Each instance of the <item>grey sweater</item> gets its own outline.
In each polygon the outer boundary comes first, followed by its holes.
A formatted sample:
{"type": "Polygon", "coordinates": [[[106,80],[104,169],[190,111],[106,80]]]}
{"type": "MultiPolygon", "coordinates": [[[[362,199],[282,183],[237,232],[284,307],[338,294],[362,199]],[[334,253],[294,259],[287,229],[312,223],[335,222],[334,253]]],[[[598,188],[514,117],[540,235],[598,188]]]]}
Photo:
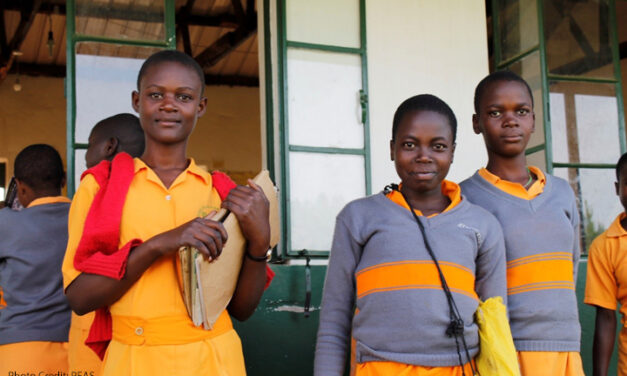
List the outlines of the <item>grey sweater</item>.
{"type": "Polygon", "coordinates": [[[565,180],[546,174],[546,182],[543,192],[531,200],[522,199],[506,193],[476,173],[461,184],[463,195],[472,202],[483,207],[495,215],[502,225],[505,241],[507,260],[508,292],[508,307],[513,338],[517,351],[580,351],[580,328],[575,290],[576,273],[579,256],[579,217],[574,194],[565,180]]]}
{"type": "MultiPolygon", "coordinates": [[[[338,214],[323,295],[314,368],[314,375],[342,375],[348,354],[351,335],[356,341],[356,361],[360,363],[371,361],[390,361],[421,366],[454,366],[459,364],[455,340],[445,334],[450,319],[447,301],[434,265],[426,249],[416,222],[410,211],[396,204],[381,193],[351,202],[338,214]]],[[[501,229],[495,218],[484,210],[463,200],[451,210],[430,218],[419,217],[425,226],[427,237],[441,266],[465,324],[465,338],[473,358],[478,353],[478,335],[473,316],[478,304],[477,295],[482,299],[498,295],[505,299],[505,255],[501,229]]]]}
{"type": "Polygon", "coordinates": [[[0,310],[0,345],[28,341],[44,341],[63,342],[67,341],[70,322],[70,309],[63,292],[61,266],[68,238],[68,220],[69,203],[49,203],[26,208],[19,212],[5,208],[0,211],[0,280],[7,306],[0,310]]]}

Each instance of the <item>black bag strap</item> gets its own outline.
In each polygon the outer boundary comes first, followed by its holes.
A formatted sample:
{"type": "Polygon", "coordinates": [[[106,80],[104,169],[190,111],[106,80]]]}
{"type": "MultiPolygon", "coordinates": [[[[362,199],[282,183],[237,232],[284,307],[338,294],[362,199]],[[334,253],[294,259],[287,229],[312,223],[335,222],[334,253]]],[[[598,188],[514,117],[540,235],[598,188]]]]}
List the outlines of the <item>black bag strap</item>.
{"type": "Polygon", "coordinates": [[[465,354],[474,376],[479,375],[472,362],[465,339],[464,332],[464,324],[449,287],[433,250],[427,238],[423,223],[419,219],[407,197],[398,189],[398,185],[394,184],[388,186],[394,190],[398,191],[406,202],[420,230],[426,248],[435,265],[438,272],[443,290],[446,296],[449,307],[450,319],[451,320],[447,328],[446,333],[449,337],[454,337],[455,339],[459,362],[462,369],[462,375],[465,376],[464,365],[460,348],[459,336],[461,339],[465,354]]]}

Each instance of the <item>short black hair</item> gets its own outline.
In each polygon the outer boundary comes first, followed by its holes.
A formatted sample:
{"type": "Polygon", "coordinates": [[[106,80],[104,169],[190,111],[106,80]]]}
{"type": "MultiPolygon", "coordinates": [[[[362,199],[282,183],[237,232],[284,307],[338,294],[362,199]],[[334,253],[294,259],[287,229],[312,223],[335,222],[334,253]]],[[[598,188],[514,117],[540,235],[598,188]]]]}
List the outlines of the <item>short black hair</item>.
{"type": "Polygon", "coordinates": [[[400,123],[403,119],[405,115],[411,112],[424,111],[430,111],[438,113],[446,117],[450,125],[453,137],[453,143],[456,139],[457,121],[454,112],[445,102],[436,96],[429,94],[423,94],[410,97],[400,104],[394,115],[392,130],[392,140],[394,140],[400,123]]]}
{"type": "Polygon", "coordinates": [[[45,144],[33,144],[20,151],[15,160],[14,165],[14,175],[17,180],[24,183],[36,192],[42,192],[60,189],[63,187],[65,177],[64,166],[60,155],[52,146],[45,144]]]}
{"type": "Polygon", "coordinates": [[[163,50],[153,54],[145,60],[140,69],[137,79],[137,90],[139,91],[140,87],[140,83],[146,72],[150,67],[167,62],[174,62],[185,66],[193,70],[198,76],[201,88],[201,94],[204,94],[205,78],[203,70],[199,64],[190,56],[182,52],[175,50],[163,50]]]}
{"type": "Polygon", "coordinates": [[[481,98],[482,98],[487,87],[493,83],[500,82],[518,82],[524,85],[528,92],[531,99],[531,104],[533,108],[534,103],[533,94],[531,89],[527,82],[521,77],[515,73],[511,71],[505,70],[494,72],[485,77],[480,81],[475,90],[474,97],[474,105],[475,113],[478,114],[480,110],[479,109],[481,98]]]}
{"type": "Polygon", "coordinates": [[[616,165],[616,178],[618,182],[619,178],[620,172],[624,165],[627,164],[627,153],[623,153],[625,154],[622,154],[618,161],[616,165]]]}
{"type": "Polygon", "coordinates": [[[118,146],[119,150],[127,153],[133,157],[138,157],[142,155],[145,147],[145,139],[143,130],[138,117],[129,113],[121,113],[104,119],[98,122],[93,128],[92,133],[97,132],[101,138],[108,139],[115,136],[118,140],[118,146]]]}

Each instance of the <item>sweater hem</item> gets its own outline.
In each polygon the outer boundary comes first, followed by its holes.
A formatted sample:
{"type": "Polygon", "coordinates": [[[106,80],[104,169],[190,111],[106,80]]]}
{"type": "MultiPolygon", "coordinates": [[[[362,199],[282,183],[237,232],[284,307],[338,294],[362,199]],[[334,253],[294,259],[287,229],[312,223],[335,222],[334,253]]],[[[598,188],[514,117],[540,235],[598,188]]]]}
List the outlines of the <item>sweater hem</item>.
{"type": "Polygon", "coordinates": [[[544,352],[580,352],[580,342],[576,341],[549,341],[527,340],[513,340],[517,351],[528,351],[535,352],[533,351],[544,352]]]}
{"type": "MultiPolygon", "coordinates": [[[[357,363],[364,363],[372,361],[388,361],[418,366],[433,367],[446,367],[459,366],[459,357],[457,353],[452,354],[440,355],[401,354],[399,353],[380,353],[378,354],[358,354],[357,359],[357,363]]],[[[474,359],[478,353],[478,349],[469,349],[469,353],[472,359],[474,359]]],[[[464,351],[462,349],[462,359],[466,364],[467,360],[464,351]]]]}
{"type": "Polygon", "coordinates": [[[45,331],[39,330],[34,330],[4,331],[0,332],[0,345],[12,344],[13,343],[36,341],[55,342],[68,342],[68,337],[69,327],[66,327],[62,330],[45,331]]]}

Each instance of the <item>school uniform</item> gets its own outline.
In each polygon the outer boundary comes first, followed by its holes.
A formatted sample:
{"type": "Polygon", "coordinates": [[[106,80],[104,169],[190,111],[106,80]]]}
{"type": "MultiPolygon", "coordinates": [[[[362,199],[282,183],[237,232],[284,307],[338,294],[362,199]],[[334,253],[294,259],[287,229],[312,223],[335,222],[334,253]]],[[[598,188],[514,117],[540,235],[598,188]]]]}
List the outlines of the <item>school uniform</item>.
{"type": "MultiPolygon", "coordinates": [[[[348,338],[354,339],[354,357],[357,375],[390,374],[419,375],[446,375],[461,374],[455,340],[445,334],[450,321],[449,306],[435,266],[424,245],[424,241],[413,216],[398,191],[387,197],[382,193],[351,202],[338,214],[323,295],[314,367],[314,375],[342,375],[349,351],[348,338]]],[[[419,218],[425,226],[427,236],[441,267],[465,325],[464,335],[472,359],[479,351],[477,327],[473,319],[479,300],[501,295],[506,300],[504,247],[500,226],[494,217],[481,208],[461,199],[458,185],[444,181],[443,192],[451,198],[451,205],[443,212],[434,216],[419,218]]],[[[462,348],[462,360],[468,361],[462,348]]]]}
{"type": "MultiPolygon", "coordinates": [[[[112,319],[112,337],[103,362],[102,375],[244,375],[245,371],[241,343],[225,309],[211,330],[195,327],[187,313],[179,287],[177,255],[173,253],[154,262],[122,297],[109,307],[112,319]]],[[[183,224],[195,218],[204,216],[220,207],[221,199],[212,184],[211,175],[197,166],[192,159],[186,170],[179,175],[169,188],[165,187],[153,170],[137,157],[134,161],[134,173],[122,211],[119,246],[123,245],[134,239],[146,240],[183,224]]],[[[92,175],[87,175],[82,181],[74,197],[70,213],[68,249],[63,264],[64,287],[68,286],[80,273],[74,266],[74,256],[81,238],[86,217],[99,186],[92,175]]]]}
{"type": "Polygon", "coordinates": [[[67,221],[70,200],[65,197],[58,196],[40,198],[32,201],[28,207],[19,212],[6,208],[0,210],[0,284],[3,288],[3,295],[6,305],[0,312],[0,375],[7,375],[11,372],[36,374],[47,373],[67,372],[67,344],[70,319],[70,308],[63,293],[60,269],[67,241],[67,221]]]}
{"type": "Polygon", "coordinates": [[[508,309],[512,334],[517,351],[522,374],[535,376],[572,375],[583,375],[580,353],[580,328],[575,290],[575,284],[580,253],[579,244],[579,217],[574,194],[565,180],[544,173],[538,168],[530,166],[530,171],[537,176],[537,180],[528,190],[519,184],[503,180],[483,168],[460,184],[464,197],[494,214],[503,227],[507,260],[507,275],[508,309]]]}
{"type": "Polygon", "coordinates": [[[68,364],[71,372],[80,372],[85,373],[89,376],[99,376],[102,362],[93,350],[85,345],[85,340],[87,339],[91,325],[94,319],[94,312],[89,313],[81,316],[72,313],[68,344],[68,364]]]}
{"type": "Polygon", "coordinates": [[[620,305],[621,322],[622,326],[618,340],[618,348],[619,356],[617,373],[621,376],[627,376],[627,331],[625,327],[625,316],[627,312],[627,233],[619,222],[625,217],[625,213],[620,213],[607,230],[594,239],[590,247],[588,257],[587,276],[584,303],[597,306],[614,311],[617,307],[617,300],[620,305]]]}

